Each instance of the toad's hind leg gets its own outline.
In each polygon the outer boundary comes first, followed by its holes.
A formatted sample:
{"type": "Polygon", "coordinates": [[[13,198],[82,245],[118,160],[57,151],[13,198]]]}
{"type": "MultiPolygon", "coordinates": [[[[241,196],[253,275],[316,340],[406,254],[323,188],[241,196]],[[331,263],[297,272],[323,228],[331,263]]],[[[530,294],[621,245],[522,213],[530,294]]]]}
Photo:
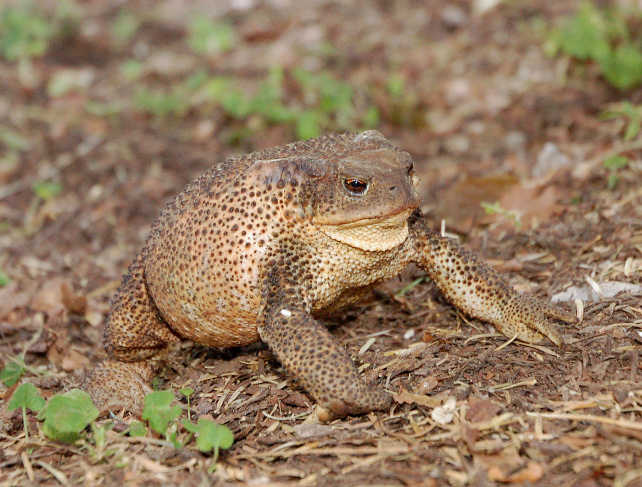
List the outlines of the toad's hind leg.
{"type": "Polygon", "coordinates": [[[82,386],[90,394],[95,404],[103,411],[112,408],[122,408],[138,413],[142,408],[144,395],[151,391],[151,382],[155,372],[162,363],[170,344],[180,339],[165,323],[148,292],[144,276],[144,252],[140,253],[129,268],[112,303],[103,339],[103,343],[109,358],[98,365],[89,373],[82,386]]]}

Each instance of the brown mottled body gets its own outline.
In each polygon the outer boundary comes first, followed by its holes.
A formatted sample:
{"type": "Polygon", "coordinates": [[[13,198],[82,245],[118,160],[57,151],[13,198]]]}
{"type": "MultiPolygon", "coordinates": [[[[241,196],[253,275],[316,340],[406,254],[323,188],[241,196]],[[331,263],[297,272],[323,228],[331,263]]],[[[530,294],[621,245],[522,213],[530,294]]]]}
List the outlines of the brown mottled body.
{"type": "Polygon", "coordinates": [[[188,185],[159,217],[143,250],[134,261],[114,300],[105,333],[105,347],[110,358],[93,370],[85,386],[102,407],[121,406],[137,410],[155,369],[171,343],[183,338],[214,347],[231,347],[264,340],[286,368],[325,409],[338,416],[388,408],[391,396],[362,382],[347,353],[314,318],[360,299],[375,284],[399,274],[412,261],[426,270],[443,293],[462,311],[493,323],[501,333],[531,342],[547,337],[558,344],[562,341],[547,316],[572,322],[573,315],[542,302],[520,296],[493,271],[468,252],[428,229],[417,209],[419,205],[410,156],[392,147],[377,131],[360,134],[332,135],[227,160],[188,185]]]}

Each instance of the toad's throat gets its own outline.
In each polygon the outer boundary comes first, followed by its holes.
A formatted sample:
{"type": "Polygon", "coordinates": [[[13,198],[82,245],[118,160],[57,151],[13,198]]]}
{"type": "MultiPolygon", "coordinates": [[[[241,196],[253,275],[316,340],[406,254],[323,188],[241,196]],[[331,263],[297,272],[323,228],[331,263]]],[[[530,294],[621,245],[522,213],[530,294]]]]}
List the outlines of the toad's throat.
{"type": "Polygon", "coordinates": [[[336,225],[321,225],[320,230],[329,237],[344,244],[366,251],[387,251],[399,246],[407,239],[409,233],[408,226],[408,218],[411,211],[406,211],[396,215],[380,218],[365,219],[336,225]]]}

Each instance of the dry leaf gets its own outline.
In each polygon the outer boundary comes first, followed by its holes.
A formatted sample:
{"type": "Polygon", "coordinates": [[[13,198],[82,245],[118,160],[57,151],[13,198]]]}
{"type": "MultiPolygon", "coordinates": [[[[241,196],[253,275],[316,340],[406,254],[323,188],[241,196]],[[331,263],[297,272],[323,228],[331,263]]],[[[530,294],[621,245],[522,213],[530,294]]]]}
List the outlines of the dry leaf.
{"type": "Polygon", "coordinates": [[[62,357],[61,363],[61,367],[64,371],[68,372],[81,369],[87,366],[90,362],[88,358],[82,354],[73,349],[67,349],[62,357]]]}
{"type": "Polygon", "coordinates": [[[55,278],[46,282],[36,293],[31,301],[30,306],[34,311],[44,312],[49,314],[53,314],[61,309],[65,307],[63,303],[63,293],[62,288],[64,284],[69,287],[69,283],[65,279],[55,278]]]}
{"type": "Polygon", "coordinates": [[[469,405],[465,419],[471,423],[475,423],[487,421],[493,418],[501,409],[501,407],[488,400],[480,399],[472,395],[469,401],[469,405]]]}
{"type": "MultiPolygon", "coordinates": [[[[500,207],[510,212],[516,213],[520,215],[521,228],[524,230],[535,228],[541,223],[550,219],[552,215],[556,214],[562,211],[564,207],[558,203],[564,196],[563,191],[558,187],[550,185],[551,184],[531,187],[524,185],[515,186],[502,195],[499,201],[500,207]]],[[[498,215],[499,218],[507,218],[504,216],[498,215]]]]}
{"type": "Polygon", "coordinates": [[[450,187],[435,209],[435,215],[438,220],[443,218],[447,219],[449,227],[457,230],[469,229],[475,220],[486,219],[482,205],[483,201],[491,203],[499,200],[505,192],[514,186],[518,180],[513,176],[501,175],[481,178],[473,178],[462,181],[450,187]]]}
{"type": "Polygon", "coordinates": [[[442,403],[442,399],[437,397],[424,395],[414,394],[404,389],[399,393],[393,395],[393,399],[397,402],[401,404],[405,403],[412,404],[417,404],[419,405],[433,408],[438,406],[442,403]]]}
{"type": "Polygon", "coordinates": [[[23,307],[27,305],[31,299],[32,293],[27,291],[19,291],[18,286],[16,282],[13,282],[0,289],[0,319],[4,319],[10,312],[17,308],[23,307]]]}
{"type": "Polygon", "coordinates": [[[475,455],[475,460],[487,473],[489,480],[508,483],[513,483],[536,482],[542,478],[544,474],[544,468],[539,464],[533,461],[529,461],[526,465],[513,448],[512,450],[507,448],[499,454],[493,455],[475,455]]]}
{"type": "Polygon", "coordinates": [[[427,393],[435,389],[439,384],[439,382],[435,376],[431,375],[423,379],[415,391],[416,394],[422,395],[427,393]]]}
{"type": "Polygon", "coordinates": [[[471,453],[474,449],[475,441],[476,443],[478,437],[479,431],[478,429],[472,427],[466,423],[462,421],[461,428],[461,434],[462,438],[471,453]]]}
{"type": "Polygon", "coordinates": [[[490,481],[498,481],[508,483],[522,483],[527,482],[532,483],[536,482],[542,478],[544,474],[544,468],[538,463],[531,461],[526,466],[526,467],[518,471],[507,476],[505,472],[501,471],[499,467],[492,467],[486,472],[490,481]]]}
{"type": "Polygon", "coordinates": [[[69,283],[66,281],[61,284],[62,302],[68,311],[74,314],[84,315],[87,309],[87,300],[85,296],[78,294],[74,294],[69,283]]]}

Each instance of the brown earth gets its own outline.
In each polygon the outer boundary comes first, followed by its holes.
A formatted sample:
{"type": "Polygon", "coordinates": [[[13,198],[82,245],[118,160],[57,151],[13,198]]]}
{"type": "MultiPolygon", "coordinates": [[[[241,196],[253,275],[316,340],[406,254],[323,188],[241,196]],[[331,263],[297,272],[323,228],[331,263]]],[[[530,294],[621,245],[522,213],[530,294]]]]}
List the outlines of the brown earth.
{"type": "MultiPolygon", "coordinates": [[[[441,485],[642,486],[642,375],[639,356],[642,342],[642,186],[641,138],[623,141],[624,120],[601,121],[599,114],[615,101],[642,102],[642,89],[618,93],[600,78],[594,66],[544,55],[548,29],[573,12],[579,2],[506,2],[480,12],[488,2],[268,1],[205,2],[89,0],[72,5],[72,22],[26,75],[13,63],[0,60],[0,134],[18,134],[19,144],[0,137],[0,268],[11,280],[0,291],[0,367],[22,352],[29,369],[22,379],[35,383],[46,397],[80,384],[83,366],[102,358],[101,331],[113,292],[164,204],[190,180],[226,157],[291,141],[297,137],[292,124],[269,122],[258,115],[236,120],[219,107],[194,102],[182,112],[162,117],[146,113],[134,102],[139,86],[169,91],[200,70],[235,78],[242,90],[255,91],[271,65],[283,67],[285,98],[303,106],[308,101],[293,76],[296,67],[330,74],[354,87],[353,104],[358,115],[374,105],[380,114],[376,127],[415,158],[426,213],[502,272],[519,289],[547,299],[558,296],[570,310],[583,299],[581,324],[564,327],[566,347],[524,345],[497,335],[487,324],[460,316],[415,269],[380,287],[370,301],[337,317],[334,331],[369,381],[380,378],[396,398],[393,410],[317,425],[304,422],[312,406],[310,399],[287,378],[264,345],[221,351],[185,344],[159,378],[161,389],[192,387],[191,417],[211,417],[235,431],[235,445],[221,455],[216,473],[206,473],[213,457],[199,452],[192,441],[178,450],[151,433],[141,439],[121,435],[129,416],[106,418],[115,424],[102,451],[87,440],[68,446],[46,440],[34,415],[29,416],[30,443],[25,446],[21,414],[5,408],[13,389],[0,386],[0,485],[441,485]],[[234,30],[232,50],[200,56],[188,47],[188,24],[196,14],[229,22],[234,30]],[[602,159],[617,152],[630,156],[631,162],[617,173],[617,185],[609,190],[602,159]],[[131,12],[141,25],[125,42],[111,28],[124,11],[131,12]],[[62,192],[48,199],[38,198],[31,187],[42,180],[62,183],[62,192]],[[69,73],[77,86],[61,95],[52,92],[52,81],[69,73]],[[143,73],[133,82],[123,74],[124,62],[137,58],[143,73]],[[500,203],[495,212],[483,212],[483,203],[500,203]],[[390,89],[391,79],[403,79],[399,92],[390,89]]],[[[326,129],[362,129],[358,121],[328,120],[326,129]]],[[[52,14],[56,2],[41,1],[36,7],[52,14]]]]}

